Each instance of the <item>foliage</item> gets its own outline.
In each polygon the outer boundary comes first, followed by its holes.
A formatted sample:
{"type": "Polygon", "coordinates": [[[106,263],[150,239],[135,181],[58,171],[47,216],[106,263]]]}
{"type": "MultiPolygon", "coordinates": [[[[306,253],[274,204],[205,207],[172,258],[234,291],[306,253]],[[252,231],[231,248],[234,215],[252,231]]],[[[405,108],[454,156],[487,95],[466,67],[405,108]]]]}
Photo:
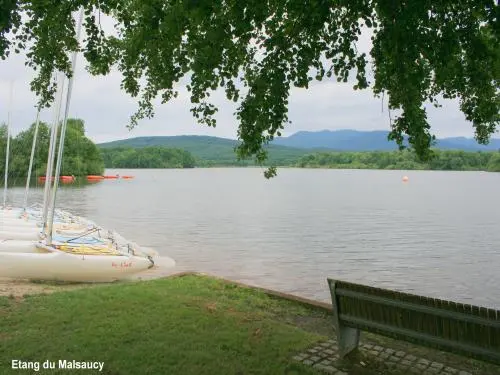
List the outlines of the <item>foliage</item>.
{"type": "Polygon", "coordinates": [[[104,162],[106,168],[193,168],[195,165],[195,158],[189,152],[179,149],[173,149],[161,147],[127,148],[123,146],[118,148],[105,148],[101,149],[104,162]]]}
{"type": "Polygon", "coordinates": [[[434,150],[433,157],[426,162],[421,162],[415,153],[408,150],[404,151],[380,152],[325,152],[310,154],[303,157],[297,162],[296,166],[301,167],[312,168],[317,167],[321,168],[372,169],[387,169],[410,170],[416,169],[425,170],[452,170],[456,171],[467,170],[500,171],[500,152],[472,152],[444,150],[434,150]]]}
{"type": "Polygon", "coordinates": [[[491,172],[500,172],[500,150],[499,152],[492,155],[490,159],[489,160],[487,167],[487,170],[491,172]]]}
{"type": "MultiPolygon", "coordinates": [[[[89,139],[85,136],[84,123],[81,119],[67,119],[67,126],[61,175],[73,175],[78,176],[94,174],[102,174],[104,171],[104,165],[102,157],[96,145],[89,139]]],[[[11,139],[9,162],[9,175],[15,177],[24,177],[27,175],[30,158],[35,127],[33,123],[28,129],[19,133],[16,137],[11,139]]],[[[48,156],[48,152],[50,137],[50,130],[48,125],[40,121],[35,152],[32,175],[37,176],[45,175],[48,156]]],[[[5,174],[6,127],[4,124],[0,129],[0,150],[2,150],[0,157],[0,174],[5,174]]],[[[59,145],[59,135],[56,143],[59,145]]]]}
{"type": "Polygon", "coordinates": [[[422,161],[429,157],[433,139],[424,104],[429,101],[438,106],[437,98],[459,98],[461,110],[474,127],[477,140],[485,144],[499,123],[500,101],[499,87],[500,63],[498,6],[494,0],[393,1],[381,0],[300,1],[288,0],[249,1],[137,0],[69,0],[55,1],[29,0],[21,2],[8,0],[0,3],[0,56],[5,59],[11,51],[27,51],[27,64],[39,70],[31,86],[46,104],[54,95],[54,71],[58,69],[70,74],[70,62],[66,52],[77,50],[72,13],[82,7],[85,11],[84,27],[87,35],[82,48],[91,74],[108,74],[115,65],[123,75],[121,87],[133,97],[139,97],[139,110],[132,116],[130,126],[135,126],[142,118],[154,116],[153,101],[159,96],[164,103],[177,96],[175,84],[188,74],[193,114],[203,125],[214,126],[217,109],[209,100],[211,92],[220,87],[224,88],[228,100],[237,102],[238,135],[242,142],[237,148],[239,157],[256,156],[257,161],[264,161],[266,153],[262,146],[280,132],[287,122],[290,90],[293,86],[306,88],[314,81],[335,76],[338,81],[347,82],[355,75],[354,89],[371,88],[376,95],[387,96],[389,109],[395,111],[390,137],[402,145],[404,133],[422,161]],[[106,35],[100,25],[100,14],[111,15],[116,22],[117,36],[106,35]],[[373,45],[369,57],[356,48],[361,33],[371,33],[373,45]],[[367,73],[370,67],[373,71],[373,83],[367,73]]]}
{"type": "MultiPolygon", "coordinates": [[[[5,298],[6,306],[0,303],[0,331],[2,335],[0,342],[0,374],[16,373],[11,368],[11,359],[22,359],[26,361],[56,361],[60,359],[104,362],[103,374],[219,374],[318,374],[314,368],[293,362],[293,355],[325,337],[299,328],[286,322],[309,317],[317,319],[325,315],[296,303],[273,298],[261,292],[240,287],[207,277],[186,276],[181,278],[175,278],[97,287],[28,298],[21,304],[5,298]]],[[[41,370],[39,374],[66,374],[67,370],[41,370]]]]}

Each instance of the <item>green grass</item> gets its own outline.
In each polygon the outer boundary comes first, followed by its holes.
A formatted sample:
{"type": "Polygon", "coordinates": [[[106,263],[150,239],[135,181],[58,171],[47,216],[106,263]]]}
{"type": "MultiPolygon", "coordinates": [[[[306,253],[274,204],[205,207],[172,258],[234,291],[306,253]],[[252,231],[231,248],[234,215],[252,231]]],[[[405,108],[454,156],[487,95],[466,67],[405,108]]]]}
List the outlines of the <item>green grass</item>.
{"type": "MultiPolygon", "coordinates": [[[[304,306],[271,297],[261,292],[244,288],[206,277],[187,276],[180,278],[164,279],[138,283],[112,285],[47,295],[29,296],[20,301],[12,298],[0,298],[0,374],[24,372],[11,370],[11,360],[39,361],[64,359],[68,360],[105,362],[103,374],[286,374],[316,374],[314,370],[293,362],[291,358],[295,353],[326,337],[290,324],[295,318],[320,314],[304,306]]],[[[65,370],[45,372],[41,369],[40,374],[67,373],[65,370]]]]}
{"type": "MultiPolygon", "coordinates": [[[[215,374],[219,375],[278,374],[320,374],[314,369],[292,361],[292,357],[319,342],[335,337],[331,313],[326,310],[268,295],[259,290],[241,287],[225,281],[209,277],[191,275],[143,282],[96,286],[44,295],[26,296],[22,299],[11,297],[0,298],[0,374],[20,374],[32,372],[11,369],[11,360],[17,359],[36,362],[67,360],[104,362],[104,370],[100,374],[115,375],[138,374],[215,374]]],[[[362,341],[398,350],[482,375],[500,374],[500,367],[458,356],[363,332],[362,341]]],[[[336,362],[335,366],[353,375],[407,375],[406,371],[390,368],[366,351],[360,351],[350,358],[336,362]]],[[[41,370],[36,374],[66,374],[69,370],[41,370]]],[[[80,370],[87,375],[100,372],[80,370]]]]}

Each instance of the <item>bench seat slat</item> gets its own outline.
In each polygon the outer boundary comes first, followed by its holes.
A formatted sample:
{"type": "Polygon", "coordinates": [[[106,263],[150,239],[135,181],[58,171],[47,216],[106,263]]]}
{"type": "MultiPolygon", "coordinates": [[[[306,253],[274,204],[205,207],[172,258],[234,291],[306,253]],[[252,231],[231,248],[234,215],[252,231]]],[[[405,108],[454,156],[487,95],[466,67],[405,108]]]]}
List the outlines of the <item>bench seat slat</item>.
{"type": "Polygon", "coordinates": [[[447,310],[431,308],[427,306],[421,306],[414,303],[406,302],[398,300],[391,300],[385,297],[381,297],[353,291],[337,288],[336,291],[337,295],[355,298],[361,300],[397,307],[420,312],[447,318],[488,326],[495,328],[500,328],[500,321],[495,321],[465,313],[447,310]]]}

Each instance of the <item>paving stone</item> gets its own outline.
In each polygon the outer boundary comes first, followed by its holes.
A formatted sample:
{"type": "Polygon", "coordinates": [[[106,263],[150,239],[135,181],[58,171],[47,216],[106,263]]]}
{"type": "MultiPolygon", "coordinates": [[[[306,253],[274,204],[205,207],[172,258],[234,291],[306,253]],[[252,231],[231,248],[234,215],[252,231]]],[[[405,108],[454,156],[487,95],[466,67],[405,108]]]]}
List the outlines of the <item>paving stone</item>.
{"type": "Polygon", "coordinates": [[[305,359],[305,357],[301,355],[297,355],[299,356],[295,356],[294,355],[293,360],[297,361],[301,361],[305,359]]]}
{"type": "Polygon", "coordinates": [[[372,349],[374,346],[375,345],[369,344],[364,344],[363,347],[367,349],[372,349]]]}
{"type": "Polygon", "coordinates": [[[384,348],[380,346],[376,345],[373,349],[377,351],[382,351],[384,348]]]}
{"type": "Polygon", "coordinates": [[[332,366],[325,366],[323,370],[328,373],[330,374],[334,374],[338,372],[337,368],[336,368],[332,366]]]}
{"type": "Polygon", "coordinates": [[[393,361],[389,360],[385,362],[386,365],[391,367],[395,367],[397,363],[393,361]]]}
{"type": "Polygon", "coordinates": [[[421,370],[426,370],[428,367],[429,366],[423,363],[418,362],[418,363],[415,364],[415,367],[421,370]]]}
{"type": "Polygon", "coordinates": [[[317,352],[317,350],[315,349],[309,349],[308,352],[312,354],[318,353],[317,352]]]}
{"type": "Polygon", "coordinates": [[[409,354],[411,355],[408,355],[404,358],[407,359],[409,361],[413,361],[417,360],[417,357],[413,355],[409,354]]]}
{"type": "Polygon", "coordinates": [[[337,343],[334,341],[336,340],[328,340],[327,343],[332,344],[332,345],[337,343]]]}
{"type": "Polygon", "coordinates": [[[436,362],[432,362],[431,365],[432,368],[435,368],[440,370],[440,369],[444,368],[444,365],[441,363],[436,362]]]}
{"type": "Polygon", "coordinates": [[[335,367],[331,366],[327,366],[319,364],[317,364],[312,367],[319,370],[321,370],[329,374],[334,374],[338,371],[335,367]]]}
{"type": "Polygon", "coordinates": [[[332,363],[332,361],[330,360],[323,360],[321,363],[322,365],[327,366],[331,365],[332,363]]]}
{"type": "Polygon", "coordinates": [[[336,375],[349,375],[345,372],[343,371],[339,371],[334,374],[336,375]]]}
{"type": "Polygon", "coordinates": [[[396,368],[400,370],[405,370],[409,367],[400,363],[398,363],[397,365],[396,363],[396,368]]]}
{"type": "Polygon", "coordinates": [[[426,366],[429,366],[431,362],[429,360],[422,358],[420,358],[417,363],[422,364],[426,366]]]}
{"type": "Polygon", "coordinates": [[[379,352],[375,350],[371,350],[368,352],[372,355],[377,356],[379,355],[379,352]]]}
{"type": "Polygon", "coordinates": [[[406,353],[402,351],[398,351],[394,354],[399,357],[403,357],[407,354],[406,353]]]}
{"type": "Polygon", "coordinates": [[[395,353],[395,350],[389,348],[385,350],[385,352],[391,354],[395,353]]]}
{"type": "Polygon", "coordinates": [[[379,357],[382,359],[386,359],[390,357],[390,354],[383,352],[379,354],[379,357]]]}
{"type": "Polygon", "coordinates": [[[327,342],[324,342],[320,344],[322,347],[328,347],[331,345],[327,342]]]}
{"type": "Polygon", "coordinates": [[[312,356],[314,357],[310,357],[310,360],[314,362],[318,362],[321,358],[317,356],[312,356]]]}
{"type": "Polygon", "coordinates": [[[441,369],[433,367],[430,367],[425,371],[429,374],[439,374],[441,370],[441,369]]]}
{"type": "Polygon", "coordinates": [[[444,370],[445,373],[448,374],[454,374],[458,373],[458,370],[454,368],[450,367],[445,367],[444,370]]]}
{"type": "Polygon", "coordinates": [[[412,361],[411,361],[404,359],[402,360],[401,360],[400,364],[406,367],[410,366],[412,365],[412,361]]]}
{"type": "Polygon", "coordinates": [[[334,351],[330,349],[328,349],[323,352],[329,355],[333,355],[334,353],[334,351]]]}
{"type": "Polygon", "coordinates": [[[469,372],[465,371],[461,371],[457,374],[460,375],[473,375],[469,372]]]}
{"type": "Polygon", "coordinates": [[[398,362],[402,359],[401,358],[394,355],[393,355],[389,357],[389,361],[390,360],[394,362],[398,362]]]}
{"type": "Polygon", "coordinates": [[[304,360],[302,363],[306,365],[312,365],[313,363],[313,361],[309,360],[304,360]]]}

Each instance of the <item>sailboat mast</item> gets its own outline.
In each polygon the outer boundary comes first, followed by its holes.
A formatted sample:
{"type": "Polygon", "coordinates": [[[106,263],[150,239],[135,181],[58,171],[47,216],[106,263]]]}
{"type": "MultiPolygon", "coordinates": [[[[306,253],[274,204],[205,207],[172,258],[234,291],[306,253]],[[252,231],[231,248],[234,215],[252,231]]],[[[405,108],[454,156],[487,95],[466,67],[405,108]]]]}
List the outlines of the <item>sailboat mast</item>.
{"type": "Polygon", "coordinates": [[[28,195],[31,177],[32,169],[34,161],[34,157],[37,139],[39,126],[40,112],[40,107],[37,112],[37,114],[34,133],[33,137],[31,153],[29,165],[27,178],[25,191],[23,205],[23,210],[25,211],[27,207],[28,199],[28,195]]]}
{"type": "Polygon", "coordinates": [[[13,82],[11,82],[10,87],[9,107],[7,123],[7,132],[6,155],[5,167],[4,182],[3,205],[4,210],[6,207],[7,195],[8,173],[9,162],[10,146],[10,135],[11,117],[13,97],[13,82]]]}
{"type": "MultiPolygon", "coordinates": [[[[72,56],[72,74],[69,80],[65,108],[59,143],[58,156],[54,179],[54,184],[51,202],[52,206],[47,231],[47,245],[51,245],[52,241],[53,222],[55,210],[56,198],[58,183],[62,165],[64,147],[65,135],[69,110],[74,79],[76,72],[76,63],[78,51],[75,51],[72,56]]],[[[77,44],[79,43],[83,18],[83,6],[80,10],[78,23],[76,36],[77,44]]]]}
{"type": "Polygon", "coordinates": [[[47,222],[50,189],[53,166],[54,162],[55,148],[57,140],[57,134],[60,112],[61,103],[64,90],[64,77],[61,72],[58,76],[57,82],[58,92],[55,99],[56,102],[54,108],[54,119],[51,130],[51,134],[49,146],[46,175],[44,191],[43,209],[42,220],[42,229],[45,230],[47,222]]]}

